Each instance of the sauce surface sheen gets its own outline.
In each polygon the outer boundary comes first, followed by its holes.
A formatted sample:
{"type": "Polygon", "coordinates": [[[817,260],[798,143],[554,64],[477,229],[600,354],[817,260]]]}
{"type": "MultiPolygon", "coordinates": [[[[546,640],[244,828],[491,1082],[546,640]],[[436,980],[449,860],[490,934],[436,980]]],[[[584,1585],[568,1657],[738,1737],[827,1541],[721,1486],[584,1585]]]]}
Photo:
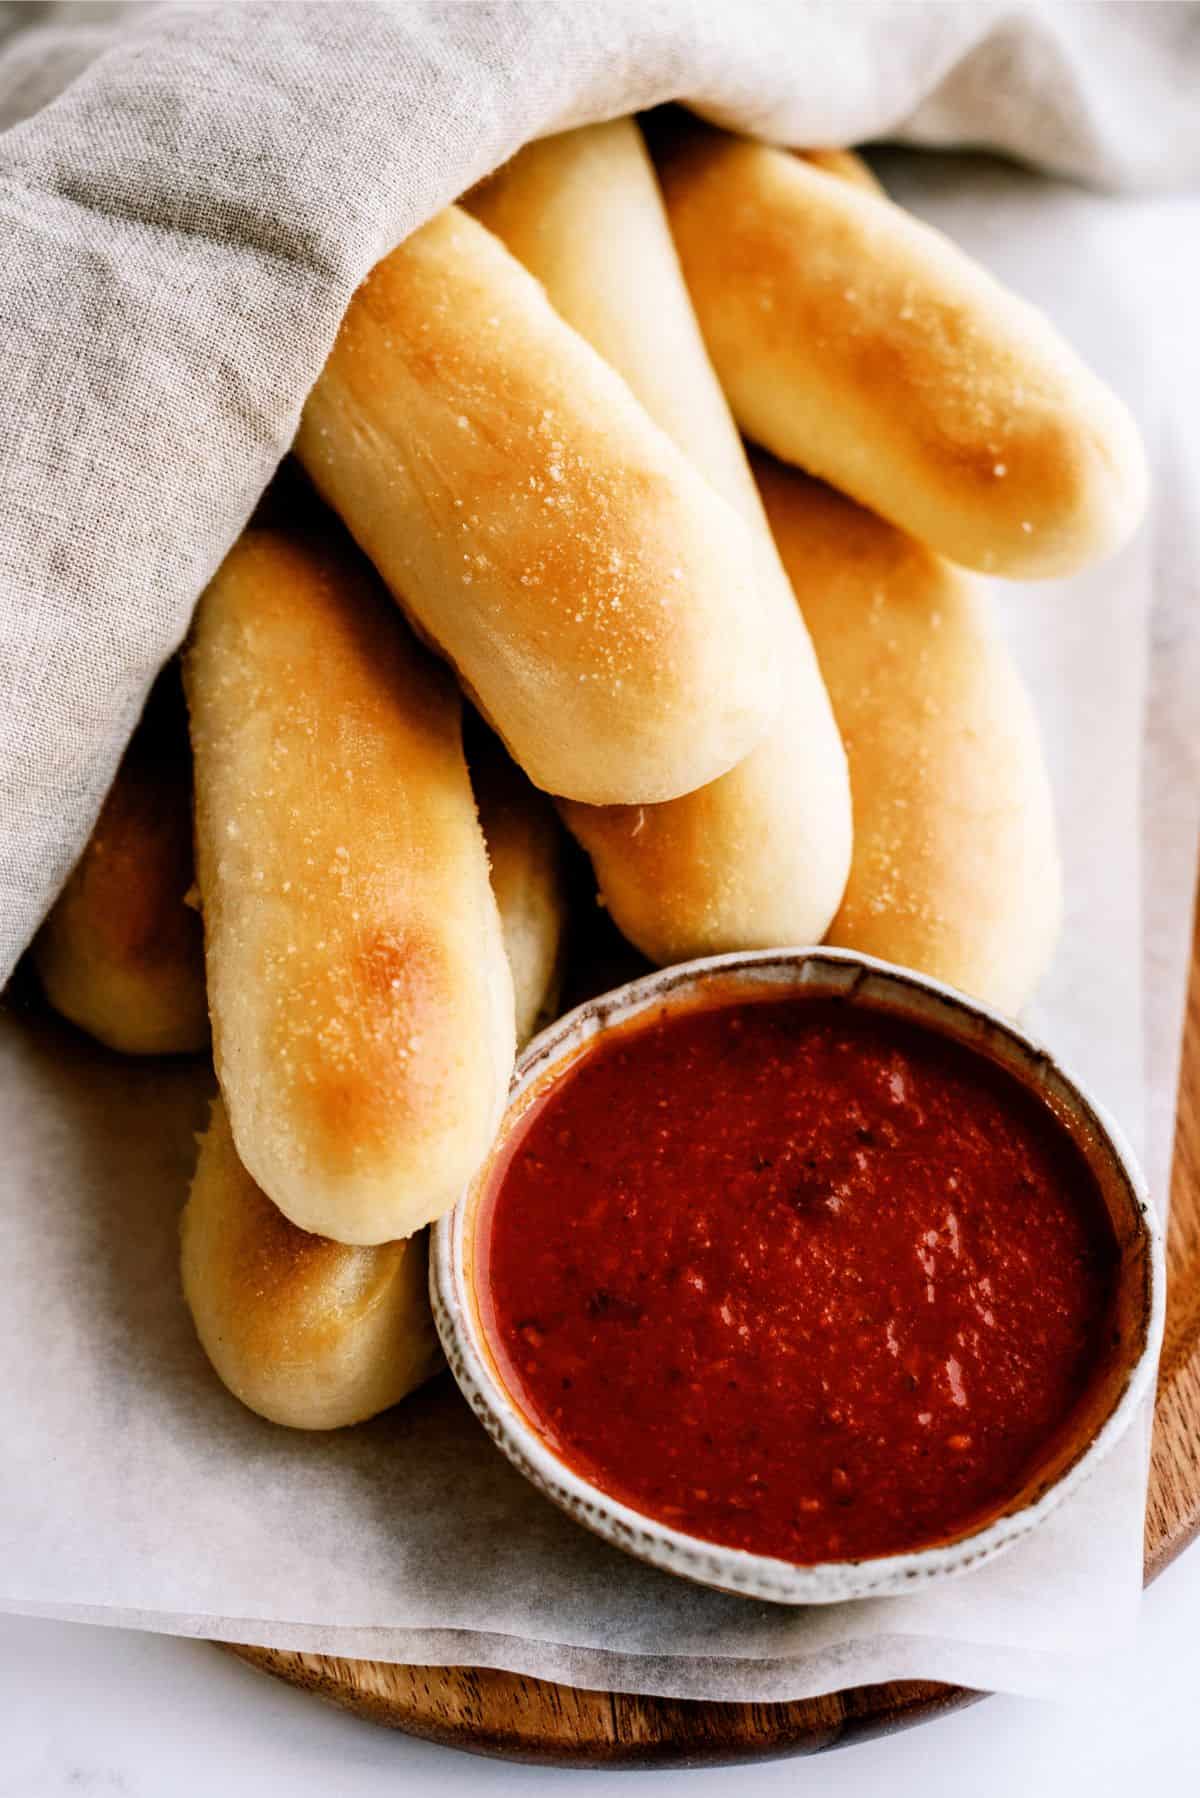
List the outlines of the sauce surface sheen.
{"type": "Polygon", "coordinates": [[[1118,1248],[1091,1171],[1052,1113],[986,1058],[912,1024],[829,999],[792,998],[732,1003],[638,1021],[595,1047],[530,1107],[496,1166],[480,1213],[483,1323],[505,1383],[538,1433],[571,1467],[632,1508],[716,1542],[800,1563],[901,1552],[959,1535],[1014,1493],[1078,1400],[1110,1332],[1118,1248]]]}

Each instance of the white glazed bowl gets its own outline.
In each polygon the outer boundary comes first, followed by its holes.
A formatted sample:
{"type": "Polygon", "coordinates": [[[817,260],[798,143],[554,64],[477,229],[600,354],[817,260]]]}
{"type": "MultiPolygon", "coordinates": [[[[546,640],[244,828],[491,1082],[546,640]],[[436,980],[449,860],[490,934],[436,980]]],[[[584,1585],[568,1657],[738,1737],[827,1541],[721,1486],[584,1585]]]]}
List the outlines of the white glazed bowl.
{"type": "Polygon", "coordinates": [[[1050,1054],[1008,1021],[940,983],[846,951],[821,948],[771,950],[707,958],[657,971],[579,1006],[533,1039],[518,1062],[506,1112],[493,1151],[454,1210],[434,1227],[431,1248],[431,1298],[444,1352],[462,1392],[499,1448],[546,1496],[599,1536],[652,1565],[721,1590],[788,1604],[824,1603],[899,1593],[980,1565],[1038,1526],[1090,1474],[1128,1426],[1155,1373],[1166,1303],[1161,1232],[1136,1164],[1117,1126],[1050,1054]],[[837,997],[848,1003],[909,1019],[985,1053],[1046,1101],[1084,1154],[1114,1224],[1120,1259],[1116,1307],[1118,1341],[1099,1366],[1071,1421],[1022,1488],[990,1520],[948,1543],[883,1557],[802,1565],[721,1545],[683,1532],[617,1501],[562,1462],[535,1430],[503,1383],[481,1323],[475,1288],[475,1219],[495,1158],[529,1105],[608,1030],[651,1009],[691,1007],[704,995],[721,1002],[762,993],[764,986],[777,996],[837,997]]]}

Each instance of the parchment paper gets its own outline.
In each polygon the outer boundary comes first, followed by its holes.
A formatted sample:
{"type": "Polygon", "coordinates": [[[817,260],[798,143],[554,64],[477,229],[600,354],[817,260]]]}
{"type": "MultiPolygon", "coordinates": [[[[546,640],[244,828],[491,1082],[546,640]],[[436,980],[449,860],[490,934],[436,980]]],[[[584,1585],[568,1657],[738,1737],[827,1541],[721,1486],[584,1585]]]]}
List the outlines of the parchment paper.
{"type": "MultiPolygon", "coordinates": [[[[13,1013],[0,1018],[0,1188],[8,1259],[0,1324],[0,1605],[31,1613],[372,1657],[499,1666],[577,1683],[694,1697],[785,1699],[864,1681],[923,1676],[1021,1692],[1057,1693],[1113,1664],[1130,1639],[1140,1584],[1146,1431],[1136,1432],[1047,1528],[996,1563],[919,1596],[795,1612],[718,1595],[653,1572],[605,1547],[546,1504],[491,1447],[446,1376],[383,1420],[329,1437],[290,1433],[250,1415],[220,1388],[195,1341],[177,1284],[176,1229],[210,1077],[195,1065],[136,1065],[105,1054],[66,1028],[13,1013]]],[[[1155,515],[1136,541],[1107,567],[1066,585],[996,590],[999,612],[1038,701],[1060,816],[1069,901],[1061,949],[1031,1021],[1118,1115],[1145,1155],[1158,1198],[1165,1193],[1198,814],[1196,547],[1195,362],[1187,316],[1200,261],[1181,246],[1199,241],[1200,201],[1103,199],[988,163],[907,155],[884,163],[892,189],[1045,306],[1139,414],[1159,469],[1155,515]]]]}

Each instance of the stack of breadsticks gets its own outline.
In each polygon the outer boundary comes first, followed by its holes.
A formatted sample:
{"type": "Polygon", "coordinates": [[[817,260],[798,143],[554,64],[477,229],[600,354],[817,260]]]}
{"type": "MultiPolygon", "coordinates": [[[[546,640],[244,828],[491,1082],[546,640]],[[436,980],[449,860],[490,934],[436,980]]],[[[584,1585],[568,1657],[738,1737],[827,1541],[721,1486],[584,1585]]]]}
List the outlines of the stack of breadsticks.
{"type": "Polygon", "coordinates": [[[658,963],[726,950],[827,940],[927,972],[1015,1013],[1052,951],[1060,887],[1049,793],[1031,708],[968,568],[1011,577],[1065,575],[1117,547],[1138,521],[1146,489],[1140,441],[1125,412],[1039,315],[887,198],[853,155],[769,149],[669,113],[653,120],[652,160],[637,124],[623,120],[539,142],[379,263],[356,294],[300,422],[294,453],[323,503],[237,542],[200,601],[184,667],[193,763],[171,746],[171,691],[160,694],[131,748],[87,850],[34,948],[45,991],[56,1008],[116,1049],[161,1053],[211,1044],[220,1091],[182,1222],[182,1281],[201,1341],[228,1388],[269,1419],[314,1429],[354,1422],[396,1402],[439,1364],[425,1290],[423,1227],[450,1207],[487,1150],[505,1102],[516,1047],[555,1006],[567,917],[557,813],[590,858],[602,899],[625,937],[658,963]],[[489,724],[464,758],[461,691],[489,724]]]}

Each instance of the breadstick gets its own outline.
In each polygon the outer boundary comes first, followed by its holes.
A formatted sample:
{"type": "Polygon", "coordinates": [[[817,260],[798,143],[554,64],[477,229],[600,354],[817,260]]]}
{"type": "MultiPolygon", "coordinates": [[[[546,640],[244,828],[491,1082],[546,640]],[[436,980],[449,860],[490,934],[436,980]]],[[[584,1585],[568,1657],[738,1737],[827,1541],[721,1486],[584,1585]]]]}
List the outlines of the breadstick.
{"type": "Polygon", "coordinates": [[[798,153],[805,162],[838,178],[847,181],[875,194],[883,195],[885,190],[867,163],[852,149],[817,149],[798,153]]]}
{"type": "MultiPolygon", "coordinates": [[[[238,1161],[224,1105],[216,1100],[182,1220],[181,1265],[184,1291],[202,1344],[220,1378],[243,1403],[270,1420],[297,1428],[324,1429],[353,1424],[394,1405],[442,1365],[428,1300],[425,1233],[372,1247],[343,1245],[298,1229],[269,1200],[238,1161]]],[[[565,904],[555,817],[549,802],[521,775],[489,733],[486,741],[472,742],[471,769],[491,862],[491,877],[516,994],[519,1043],[553,1010],[561,968],[565,904]]]]}
{"type": "Polygon", "coordinates": [[[689,790],[729,768],[763,734],[779,699],[773,640],[751,580],[745,529],[644,413],[624,384],[551,308],[540,288],[486,229],[455,207],[422,228],[377,266],[352,299],[331,356],[306,405],[294,449],[316,485],[348,525],[416,626],[454,666],[463,685],[533,781],[547,790],[590,802],[663,800],[689,790]]]}
{"type": "Polygon", "coordinates": [[[171,666],[157,682],[101,810],[91,838],[34,944],[31,955],[47,998],[55,1010],[110,1048],[136,1055],[194,1052],[207,1046],[209,1031],[200,919],[184,900],[192,884],[191,779],[185,720],[177,670],[171,666]]]}
{"type": "Polygon", "coordinates": [[[849,756],[854,808],[854,856],[844,898],[827,940],[933,975],[1008,1013],[1019,1013],[1051,955],[1060,915],[1060,879],[1051,802],[1033,712],[1017,671],[989,624],[984,597],[973,579],[840,494],[763,456],[754,465],[771,523],[813,639],[849,756]]]}
{"type": "Polygon", "coordinates": [[[468,762],[490,864],[491,882],[500,916],[505,952],[513,978],[518,1047],[554,1016],[561,981],[566,947],[567,901],[560,841],[561,831],[551,802],[529,783],[492,735],[481,728],[469,744],[468,762]]]}
{"type": "Polygon", "coordinates": [[[1038,310],[1005,289],[939,233],[859,183],[834,179],[785,151],[757,145],[691,121],[675,125],[656,147],[672,231],[711,356],[743,431],[777,455],[825,479],[953,561],[1021,579],[1068,574],[1113,551],[1131,534],[1144,509],[1147,480],[1139,434],[1121,402],[1089,371],[1038,310]]]}
{"type": "Polygon", "coordinates": [[[215,1063],[239,1155],[255,1181],[298,1227],[357,1245],[409,1235],[451,1205],[487,1148],[504,1103],[514,1050],[512,985],[461,742],[459,697],[449,676],[416,645],[366,567],[350,548],[253,530],[235,545],[201,601],[185,670],[195,758],[197,875],[203,903],[215,1063]]]}
{"type": "Polygon", "coordinates": [[[467,202],[542,282],[563,316],[613,364],[654,418],[741,515],[752,537],[754,571],[772,622],[784,684],[785,703],[765,738],[734,770],[701,790],[663,805],[597,808],[564,803],[563,816],[591,857],[606,903],[622,932],[652,959],[664,963],[724,950],[820,939],[839,902],[850,857],[850,804],[844,757],[810,643],[777,555],[735,426],[707,358],[673,251],[654,175],[636,125],[624,119],[531,144],[467,202]]]}
{"type": "Polygon", "coordinates": [[[200,1341],[222,1382],[248,1407],[274,1422],[301,1429],[329,1429],[359,1422],[395,1404],[440,1368],[442,1359],[428,1301],[426,1233],[374,1247],[349,1246],[298,1230],[271,1202],[239,1162],[224,1105],[216,1100],[181,1223],[181,1271],[184,1291],[200,1341]]]}

